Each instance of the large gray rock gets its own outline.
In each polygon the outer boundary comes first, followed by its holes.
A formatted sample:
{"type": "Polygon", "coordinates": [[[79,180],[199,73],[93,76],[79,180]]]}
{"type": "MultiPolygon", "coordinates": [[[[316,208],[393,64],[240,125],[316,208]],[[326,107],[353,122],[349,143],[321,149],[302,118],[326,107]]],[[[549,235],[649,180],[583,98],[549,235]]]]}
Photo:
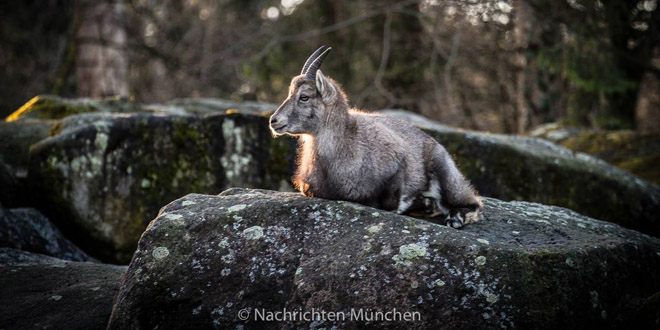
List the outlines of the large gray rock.
{"type": "MultiPolygon", "coordinates": [[[[28,196],[40,196],[25,205],[38,207],[80,246],[107,261],[128,262],[141,232],[161,205],[190,192],[214,194],[229,186],[238,186],[290,190],[289,180],[294,168],[294,142],[288,138],[271,139],[265,115],[274,105],[252,102],[235,102],[212,99],[179,99],[164,104],[142,105],[124,100],[63,99],[54,97],[41,97],[28,103],[16,116],[19,120],[8,124],[28,123],[28,118],[61,118],[55,124],[42,122],[39,132],[55,135],[35,145],[28,181],[34,183],[30,189],[24,186],[26,178],[16,179],[14,167],[0,163],[0,180],[8,184],[0,186],[0,196],[15,196],[14,192],[25,191],[28,196]],[[202,116],[211,112],[222,115],[202,116]],[[222,118],[237,118],[227,122],[222,118]]],[[[567,207],[593,217],[614,222],[653,235],[660,235],[660,223],[655,215],[660,213],[660,188],[592,158],[534,139],[459,131],[407,112],[391,111],[392,115],[403,116],[424,128],[447,147],[467,176],[483,195],[508,200],[526,200],[567,207]]],[[[25,156],[29,146],[19,148],[25,156]]],[[[10,131],[0,126],[0,133],[10,131]]]]}
{"type": "Polygon", "coordinates": [[[10,207],[18,206],[22,204],[24,200],[24,191],[25,183],[16,177],[12,168],[1,160],[0,161],[0,205],[6,205],[10,207]]]}
{"type": "Polygon", "coordinates": [[[601,130],[564,127],[555,123],[541,125],[532,131],[530,135],[548,140],[574,151],[589,154],[634,174],[652,183],[660,184],[660,132],[643,132],[628,130],[605,131],[601,130]]]}
{"type": "Polygon", "coordinates": [[[36,119],[60,119],[69,116],[78,114],[91,112],[112,113],[133,113],[146,111],[141,104],[133,102],[124,98],[111,98],[100,100],[85,98],[69,99],[51,95],[37,95],[5,119],[9,122],[21,120],[36,119]]]}
{"type": "Polygon", "coordinates": [[[0,329],[20,330],[25,329],[51,329],[84,330],[105,329],[112,309],[113,300],[117,293],[119,284],[126,271],[126,267],[92,263],[63,261],[41,255],[8,249],[0,249],[0,277],[0,329]]]}
{"type": "Polygon", "coordinates": [[[254,101],[242,101],[240,102],[228,100],[212,98],[183,98],[171,100],[165,103],[166,106],[171,106],[185,109],[186,113],[197,114],[210,114],[210,113],[239,111],[242,113],[248,113],[260,115],[266,115],[276,110],[278,105],[270,103],[254,101]]]}
{"type": "Polygon", "coordinates": [[[31,198],[30,192],[26,188],[26,182],[28,173],[29,147],[33,144],[49,136],[51,130],[57,121],[50,120],[25,120],[21,121],[9,122],[0,121],[0,203],[6,207],[18,207],[28,205],[31,198]]]}
{"type": "Polygon", "coordinates": [[[267,117],[236,113],[205,116],[192,116],[137,114],[127,115],[91,114],[69,117],[61,122],[54,135],[32,146],[31,150],[30,179],[33,193],[40,196],[37,206],[83,249],[106,261],[127,263],[134,252],[138,240],[147,224],[157,213],[161,206],[181,196],[192,192],[216,194],[230,186],[255,187],[273,189],[291,189],[290,182],[293,168],[295,141],[288,139],[273,139],[268,129],[267,117]]]}
{"type": "Polygon", "coordinates": [[[56,125],[57,121],[51,120],[24,120],[22,121],[14,121],[10,122],[0,121],[0,142],[0,159],[13,168],[18,172],[23,172],[27,171],[27,167],[29,155],[29,147],[33,144],[49,136],[52,128],[56,125]]]}
{"type": "Polygon", "coordinates": [[[660,240],[613,224],[588,218],[566,209],[531,203],[507,202],[485,198],[485,220],[460,230],[351,203],[302,197],[298,194],[238,189],[215,196],[190,194],[165,206],[143,235],[121,287],[108,329],[230,329],[337,328],[460,329],[605,329],[628,326],[631,315],[650,296],[660,290],[660,240]],[[305,321],[257,322],[254,318],[285,310],[292,312],[344,312],[345,320],[305,321]],[[356,313],[399,311],[416,320],[391,322],[351,320],[351,308],[356,313]]]}
{"type": "Polygon", "coordinates": [[[654,185],[603,161],[587,155],[570,151],[542,139],[458,130],[405,111],[389,110],[382,113],[407,119],[422,128],[442,144],[454,157],[459,167],[475,187],[482,195],[505,200],[524,200],[565,207],[595,218],[612,222],[658,237],[660,232],[660,186],[654,185]]]}
{"type": "Polygon", "coordinates": [[[29,252],[23,250],[19,250],[11,248],[0,248],[0,266],[9,266],[44,264],[54,264],[65,263],[65,260],[41,254],[29,252]]]}
{"type": "Polygon", "coordinates": [[[52,223],[37,210],[29,208],[9,209],[5,209],[0,206],[0,247],[17,249],[51,256],[66,260],[79,261],[91,261],[90,257],[67,239],[62,234],[52,223]]]}
{"type": "Polygon", "coordinates": [[[86,113],[109,114],[149,113],[160,114],[183,115],[206,115],[237,111],[254,114],[265,114],[276,109],[277,105],[269,103],[252,101],[236,101],[208,98],[189,98],[175,99],[162,104],[140,104],[125,98],[108,98],[104,99],[80,98],[69,99],[51,95],[38,95],[7,117],[7,121],[21,121],[33,119],[61,119],[74,115],[86,113]]]}

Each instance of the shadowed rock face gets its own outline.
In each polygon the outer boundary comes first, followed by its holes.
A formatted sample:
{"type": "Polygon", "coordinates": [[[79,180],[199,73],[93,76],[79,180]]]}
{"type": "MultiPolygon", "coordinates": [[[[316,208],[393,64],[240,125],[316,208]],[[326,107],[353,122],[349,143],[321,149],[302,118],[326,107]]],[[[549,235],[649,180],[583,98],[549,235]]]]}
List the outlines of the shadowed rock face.
{"type": "Polygon", "coordinates": [[[38,211],[30,208],[5,210],[0,205],[0,247],[13,248],[47,255],[67,260],[78,261],[89,261],[92,259],[62,235],[60,231],[47,219],[38,211]]]}
{"type": "Polygon", "coordinates": [[[150,219],[158,213],[159,207],[189,192],[218,193],[229,186],[260,187],[275,189],[288,189],[293,167],[293,140],[272,140],[265,117],[238,114],[203,116],[148,115],[143,113],[123,116],[90,114],[66,118],[59,127],[59,133],[34,145],[31,150],[30,178],[34,192],[41,197],[37,206],[59,225],[70,237],[83,238],[75,241],[86,250],[102,259],[117,262],[128,262],[135,248],[137,241],[150,219]]]}
{"type": "Polygon", "coordinates": [[[36,253],[26,252],[28,251],[19,250],[11,248],[6,248],[2,247],[4,248],[0,248],[0,266],[9,266],[44,264],[55,264],[67,262],[65,260],[36,253]]]}
{"type": "Polygon", "coordinates": [[[522,202],[505,202],[485,197],[485,220],[460,230],[351,203],[302,197],[298,194],[254,190],[234,189],[217,196],[190,194],[167,205],[143,235],[120,290],[108,329],[242,328],[247,329],[311,327],[429,329],[544,329],[623,328],[635,308],[660,289],[660,240],[608,223],[588,218],[562,208],[522,202]],[[346,313],[346,321],[311,322],[307,321],[261,322],[254,319],[257,312],[278,312],[285,308],[290,311],[320,310],[346,313]],[[418,312],[420,320],[413,322],[354,321],[350,319],[351,308],[356,310],[418,312]],[[241,309],[249,309],[249,319],[243,322],[236,317],[241,309]]]}
{"type": "Polygon", "coordinates": [[[31,253],[9,249],[0,249],[0,311],[0,329],[73,329],[86,330],[105,329],[112,309],[112,303],[117,293],[119,284],[126,270],[126,266],[116,266],[93,263],[71,262],[31,253]]]}
{"type": "MultiPolygon", "coordinates": [[[[0,124],[0,136],[11,142],[0,150],[0,184],[0,203],[36,207],[44,213],[81,247],[93,255],[107,261],[128,263],[143,229],[162,205],[185,194],[193,192],[215,194],[230,186],[291,190],[289,181],[294,169],[295,142],[288,138],[273,139],[268,130],[267,118],[262,116],[272,105],[250,102],[239,103],[210,99],[179,99],[164,104],[143,105],[123,100],[66,99],[44,96],[27,103],[24,111],[16,114],[17,121],[0,124]],[[28,118],[60,118],[55,120],[36,121],[28,118]],[[232,114],[234,107],[245,112],[232,114]],[[26,182],[32,183],[31,188],[26,188],[26,182]]],[[[420,126],[446,146],[462,170],[482,195],[507,200],[526,200],[567,207],[592,217],[614,222],[653,235],[660,235],[660,188],[600,161],[536,139],[486,134],[456,130],[408,112],[390,111],[390,115],[402,116],[420,126]]]]}
{"type": "Polygon", "coordinates": [[[482,195],[505,200],[524,200],[569,208],[591,217],[612,222],[658,237],[660,232],[660,187],[650,183],[600,160],[580,153],[576,153],[540,139],[465,131],[444,126],[426,118],[404,111],[389,110],[382,113],[409,120],[423,129],[438,141],[451,153],[460,169],[482,195]]]}
{"type": "Polygon", "coordinates": [[[55,125],[56,121],[52,120],[24,120],[20,122],[6,122],[0,121],[0,202],[4,207],[14,207],[29,206],[29,200],[34,198],[25,188],[28,172],[29,147],[33,144],[49,136],[50,129],[55,125]]]}

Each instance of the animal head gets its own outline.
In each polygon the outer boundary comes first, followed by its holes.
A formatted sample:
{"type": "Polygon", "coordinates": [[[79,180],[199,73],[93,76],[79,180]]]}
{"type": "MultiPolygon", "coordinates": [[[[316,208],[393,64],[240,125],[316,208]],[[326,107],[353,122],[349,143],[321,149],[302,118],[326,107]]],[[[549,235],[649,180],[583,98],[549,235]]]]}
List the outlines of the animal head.
{"type": "Polygon", "coordinates": [[[338,104],[346,104],[346,98],[337,83],[323,74],[319,69],[320,65],[331,49],[320,46],[307,60],[303,67],[300,75],[294,77],[290,84],[288,96],[280,106],[270,118],[270,129],[275,136],[286,134],[294,135],[305,134],[316,134],[319,128],[326,123],[329,109],[338,104]]]}

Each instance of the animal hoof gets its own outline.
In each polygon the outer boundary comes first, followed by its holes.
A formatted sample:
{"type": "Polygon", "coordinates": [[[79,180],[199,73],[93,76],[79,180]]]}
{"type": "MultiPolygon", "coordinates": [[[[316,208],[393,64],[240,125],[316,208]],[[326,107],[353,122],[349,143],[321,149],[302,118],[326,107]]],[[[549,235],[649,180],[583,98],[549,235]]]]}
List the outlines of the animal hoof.
{"type": "Polygon", "coordinates": [[[454,217],[448,219],[446,225],[453,228],[458,229],[462,227],[463,226],[463,222],[458,219],[454,217]]]}
{"type": "Polygon", "coordinates": [[[448,216],[447,219],[447,227],[450,227],[458,229],[459,228],[463,227],[463,221],[461,221],[461,218],[457,216],[448,216]]]}

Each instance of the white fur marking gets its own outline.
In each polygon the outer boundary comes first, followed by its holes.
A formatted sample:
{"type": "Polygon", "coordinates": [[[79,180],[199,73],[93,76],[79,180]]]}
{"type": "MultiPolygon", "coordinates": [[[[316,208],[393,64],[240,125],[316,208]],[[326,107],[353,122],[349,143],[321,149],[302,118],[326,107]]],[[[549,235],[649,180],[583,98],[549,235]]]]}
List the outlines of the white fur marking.
{"type": "Polygon", "coordinates": [[[413,199],[409,198],[406,198],[408,199],[402,197],[400,201],[397,209],[397,213],[399,214],[403,214],[413,203],[413,199]]]}

